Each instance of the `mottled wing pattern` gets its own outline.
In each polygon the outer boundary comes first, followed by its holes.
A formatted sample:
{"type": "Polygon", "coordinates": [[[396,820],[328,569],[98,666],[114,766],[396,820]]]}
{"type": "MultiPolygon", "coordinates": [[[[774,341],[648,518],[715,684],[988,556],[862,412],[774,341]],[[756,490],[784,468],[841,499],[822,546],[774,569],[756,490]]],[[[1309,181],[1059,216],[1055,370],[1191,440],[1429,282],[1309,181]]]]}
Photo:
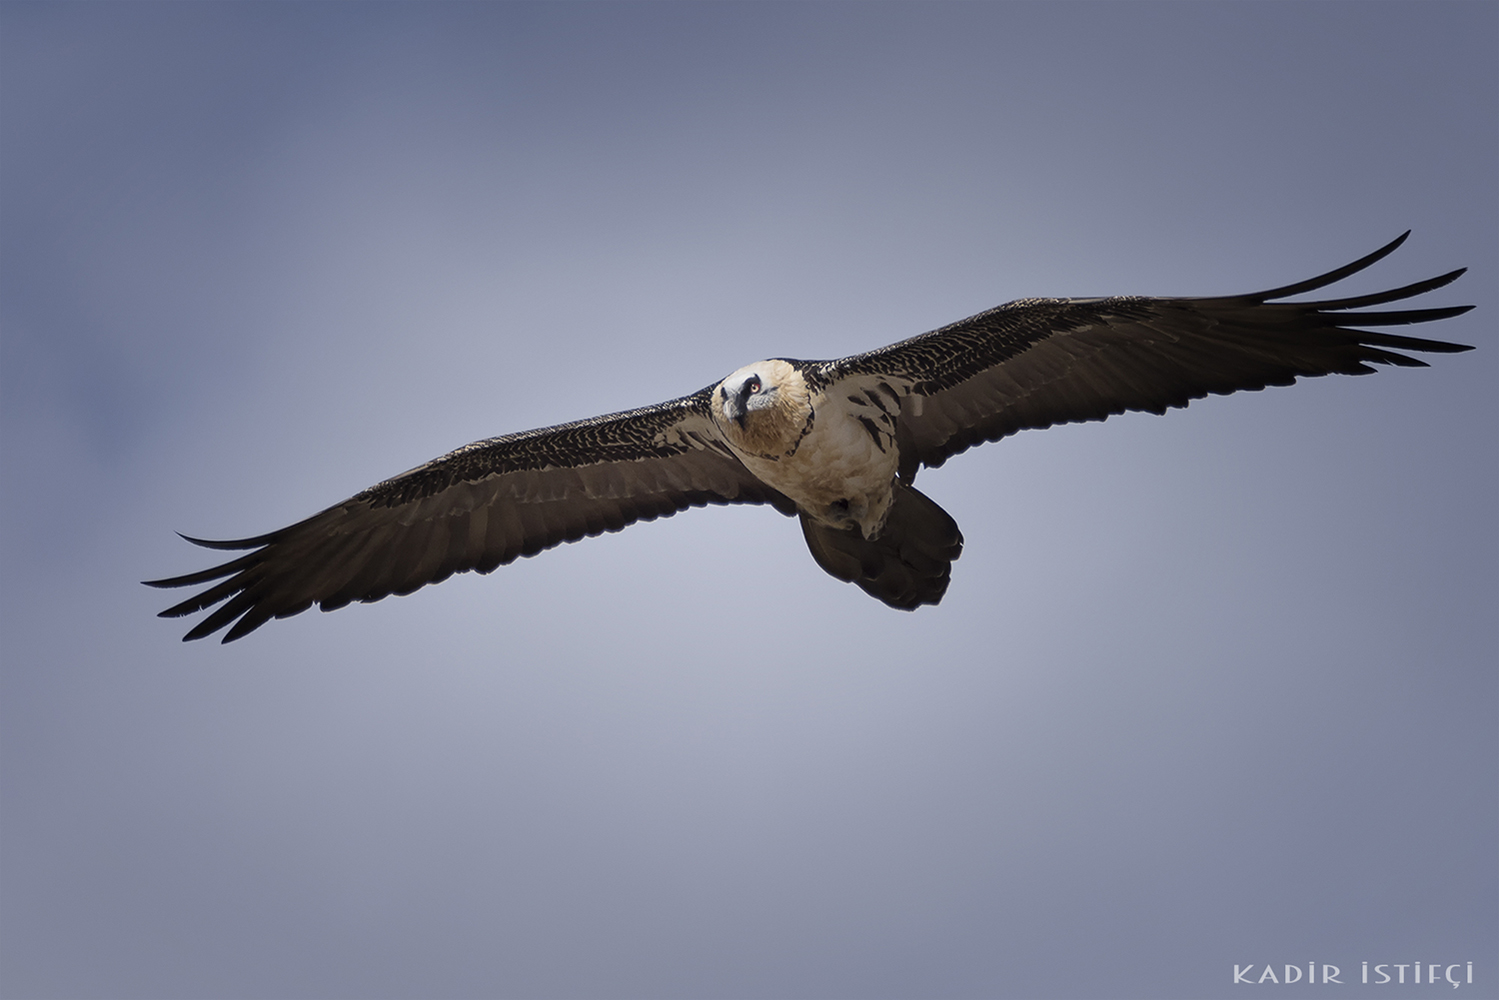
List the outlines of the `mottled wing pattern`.
{"type": "Polygon", "coordinates": [[[1074,421],[1099,420],[1131,409],[1159,413],[1205,396],[1293,383],[1298,376],[1370,373],[1370,363],[1423,367],[1425,363],[1391,349],[1442,352],[1467,351],[1468,346],[1361,330],[1431,321],[1460,315],[1472,306],[1357,312],[1348,311],[1402,300],[1442,287],[1464,273],[1462,269],[1386,292],[1318,302],[1271,302],[1315,290],[1366,268],[1399,247],[1408,233],[1374,253],[1337,270],[1296,284],[1249,295],[1212,298],[1033,299],[1016,301],[889,347],[823,364],[816,375],[824,385],[883,386],[902,398],[898,429],[902,478],[909,482],[920,465],[935,466],[974,445],[1027,429],[1074,421]]]}
{"type": "Polygon", "coordinates": [[[652,407],[476,442],[373,487],[304,521],[262,536],[229,541],[188,540],[213,549],[256,550],[209,570],[148,583],[171,588],[222,581],[162,613],[165,618],[188,615],[222,604],[184,636],[196,640],[232,624],[223,641],[238,639],[273,618],[295,615],[317,603],[324,611],[412,591],[469,569],[483,573],[556,545],[710,503],[767,503],[790,515],[795,505],[750,474],[721,441],[708,415],[709,389],[652,407]]]}

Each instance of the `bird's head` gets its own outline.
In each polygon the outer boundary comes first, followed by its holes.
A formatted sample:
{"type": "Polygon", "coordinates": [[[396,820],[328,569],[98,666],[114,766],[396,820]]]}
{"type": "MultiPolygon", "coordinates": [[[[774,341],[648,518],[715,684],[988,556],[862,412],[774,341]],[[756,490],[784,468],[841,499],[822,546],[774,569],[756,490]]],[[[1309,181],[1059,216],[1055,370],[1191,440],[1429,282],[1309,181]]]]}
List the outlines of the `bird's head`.
{"type": "Polygon", "coordinates": [[[804,377],[788,362],[776,359],[745,366],[725,378],[714,390],[713,409],[718,422],[735,445],[750,452],[769,454],[785,450],[795,444],[811,414],[809,392],[804,377]]]}

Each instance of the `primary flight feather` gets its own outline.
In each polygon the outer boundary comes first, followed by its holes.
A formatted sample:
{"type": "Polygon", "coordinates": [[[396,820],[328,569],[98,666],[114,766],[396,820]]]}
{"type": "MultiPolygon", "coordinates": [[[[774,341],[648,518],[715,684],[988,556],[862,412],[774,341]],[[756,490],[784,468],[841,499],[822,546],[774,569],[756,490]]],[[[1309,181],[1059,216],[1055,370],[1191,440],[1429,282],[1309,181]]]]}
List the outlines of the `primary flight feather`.
{"type": "Polygon", "coordinates": [[[415,590],[461,571],[485,572],[553,546],[705,504],[764,503],[799,519],[813,558],[831,575],[853,583],[892,607],[908,609],[941,601],[963,541],[954,519],[912,485],[917,472],[974,446],[1027,429],[1139,410],[1160,413],[1204,396],[1292,383],[1299,376],[1371,373],[1371,364],[1426,365],[1397,351],[1459,352],[1463,345],[1363,330],[1451,318],[1472,306],[1356,311],[1418,296],[1453,282],[1465,269],[1380,293],[1316,302],[1273,302],[1321,288],[1370,266],[1395,250],[1409,233],[1362,259],[1307,281],[1250,295],[1204,298],[1025,299],[887,347],[834,361],[773,359],[752,364],[691,395],[641,409],[476,442],[379,484],[294,525],[257,537],[225,541],[187,539],[206,548],[253,551],[198,573],[147,582],[155,588],[213,584],[160,614],[173,618],[213,609],[184,639],[202,638],[228,626],[225,643],[317,604],[325,611],[415,590]]]}

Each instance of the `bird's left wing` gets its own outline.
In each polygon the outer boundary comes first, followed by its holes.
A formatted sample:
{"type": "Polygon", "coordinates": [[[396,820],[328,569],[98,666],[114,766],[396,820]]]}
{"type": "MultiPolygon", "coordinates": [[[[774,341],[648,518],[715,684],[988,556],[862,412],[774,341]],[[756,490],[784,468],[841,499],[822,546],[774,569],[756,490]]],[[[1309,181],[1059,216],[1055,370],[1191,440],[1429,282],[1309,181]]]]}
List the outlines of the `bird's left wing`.
{"type": "Polygon", "coordinates": [[[1133,409],[1158,413],[1208,395],[1290,384],[1299,376],[1370,373],[1369,363],[1424,367],[1424,363],[1396,351],[1467,351],[1467,346],[1360,329],[1440,320],[1467,312],[1471,306],[1349,312],[1405,299],[1442,287],[1463,274],[1463,269],[1382,293],[1313,302],[1274,302],[1332,284],[1388,256],[1409,233],[1364,258],[1308,281],[1249,295],[1213,298],[1030,299],[1017,301],[882,349],[814,366],[813,378],[826,389],[846,393],[851,402],[900,407],[897,429],[901,478],[909,483],[920,465],[936,466],[969,447],[1026,429],[1074,421],[1098,420],[1133,409]]]}
{"type": "Polygon", "coordinates": [[[255,551],[202,572],[148,582],[153,587],[177,587],[223,581],[162,613],[163,617],[185,616],[224,603],[184,636],[196,640],[233,623],[223,641],[238,639],[273,618],[288,617],[318,604],[324,611],[412,591],[466,570],[484,572],[556,545],[706,504],[767,503],[788,514],[795,512],[791,501],[753,476],[724,445],[708,414],[709,388],[692,395],[652,407],[476,442],[380,484],[292,526],[257,537],[226,541],[188,540],[208,548],[255,551]]]}

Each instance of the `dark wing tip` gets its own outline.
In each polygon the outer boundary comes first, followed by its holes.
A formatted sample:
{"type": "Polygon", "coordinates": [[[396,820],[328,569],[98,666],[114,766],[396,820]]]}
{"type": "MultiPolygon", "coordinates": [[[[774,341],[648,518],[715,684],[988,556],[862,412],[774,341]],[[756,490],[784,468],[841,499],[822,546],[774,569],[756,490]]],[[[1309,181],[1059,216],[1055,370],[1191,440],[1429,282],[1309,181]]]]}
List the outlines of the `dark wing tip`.
{"type": "MultiPolygon", "coordinates": [[[[142,585],[165,589],[192,585],[206,582],[229,575],[244,567],[255,554],[251,553],[245,557],[199,572],[161,579],[141,581],[142,585]]],[[[195,545],[216,550],[230,550],[259,549],[273,541],[282,533],[276,532],[252,538],[229,540],[211,540],[198,538],[177,532],[178,536],[195,545]]]]}
{"type": "Polygon", "coordinates": [[[258,559],[259,552],[253,552],[222,564],[198,572],[154,580],[141,581],[144,585],[162,589],[189,586],[208,582],[231,575],[245,568],[258,559]]]}
{"type": "Polygon", "coordinates": [[[1367,331],[1352,331],[1359,334],[1361,342],[1371,347],[1383,347],[1434,353],[1445,353],[1450,354],[1461,353],[1475,349],[1473,345],[1460,344],[1417,338],[1378,334],[1367,331]]]}
{"type": "Polygon", "coordinates": [[[197,538],[177,531],[178,536],[189,542],[198,546],[218,550],[238,550],[263,547],[273,541],[284,532],[278,531],[255,537],[242,539],[217,540],[197,538]]]}
{"type": "Polygon", "coordinates": [[[210,577],[202,578],[202,573],[174,577],[142,581],[142,584],[153,588],[164,589],[190,585],[199,582],[204,582],[208,579],[216,579],[217,575],[210,577]]]}
{"type": "Polygon", "coordinates": [[[1262,301],[1283,298],[1315,290],[1332,284],[1367,268],[1386,257],[1400,247],[1411,234],[1411,230],[1407,230],[1394,240],[1375,251],[1346,265],[1312,278],[1289,285],[1257,293],[1247,297],[1262,301]]]}
{"type": "MultiPolygon", "coordinates": [[[[1474,349],[1474,345],[1372,332],[1360,328],[1410,325],[1452,318],[1472,311],[1473,305],[1357,312],[1360,308],[1407,300],[1451,284],[1468,271],[1465,266],[1428,279],[1380,292],[1344,298],[1295,303],[1277,303],[1268,308],[1295,308],[1317,317],[1334,329],[1357,335],[1359,342],[1369,347],[1388,347],[1434,353],[1459,353],[1474,349]]],[[[1410,234],[1409,229],[1396,239],[1370,254],[1342,267],[1305,281],[1231,300],[1242,306],[1265,306],[1270,300],[1282,299],[1321,288],[1363,270],[1387,256],[1400,246],[1410,234]]],[[[1380,351],[1365,359],[1381,363],[1404,364],[1414,367],[1426,364],[1403,356],[1380,351]]]]}

